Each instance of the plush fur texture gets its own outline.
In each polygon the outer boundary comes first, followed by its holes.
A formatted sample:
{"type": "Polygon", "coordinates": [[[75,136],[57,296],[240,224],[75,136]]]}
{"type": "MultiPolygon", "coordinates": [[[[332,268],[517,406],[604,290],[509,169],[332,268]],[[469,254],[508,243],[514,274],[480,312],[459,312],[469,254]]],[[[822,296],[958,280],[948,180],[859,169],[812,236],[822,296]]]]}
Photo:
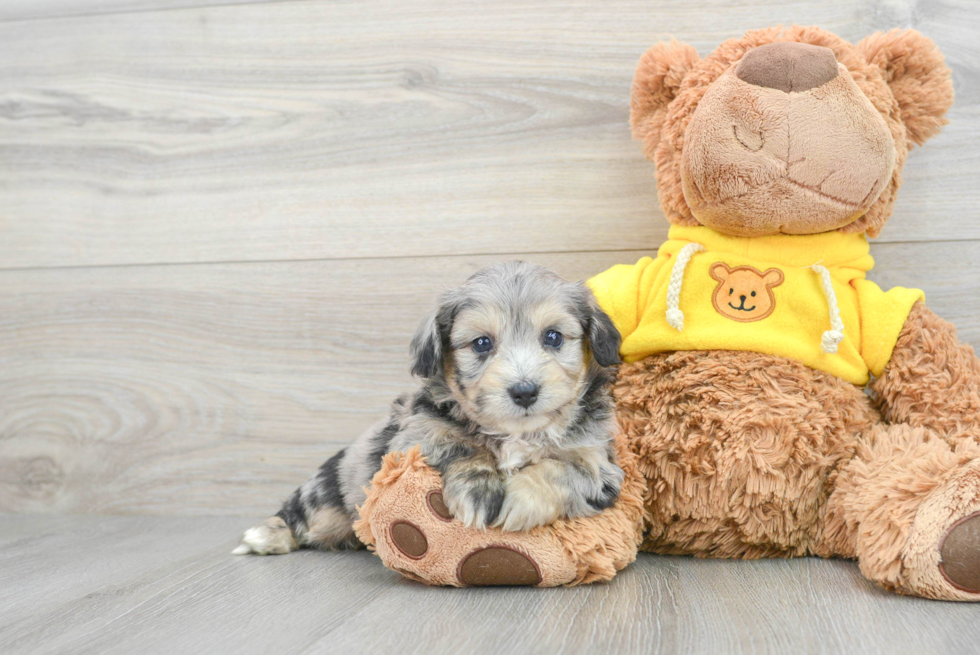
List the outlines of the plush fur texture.
{"type": "Polygon", "coordinates": [[[956,521],[980,509],[980,447],[971,442],[955,449],[929,431],[905,425],[879,424],[855,441],[856,455],[842,467],[826,510],[823,536],[813,553],[826,557],[837,556],[857,558],[863,574],[886,588],[903,593],[948,600],[979,600],[980,595],[955,588],[943,579],[938,566],[942,539],[956,521]]]}
{"type": "Polygon", "coordinates": [[[891,423],[901,423],[932,430],[944,438],[951,446],[980,437],[980,363],[972,347],[959,342],[953,325],[937,316],[923,304],[918,303],[910,314],[888,366],[881,377],[871,384],[885,420],[891,423]]]}
{"type": "Polygon", "coordinates": [[[780,357],[735,351],[692,351],[662,354],[622,367],[614,391],[622,427],[648,481],[646,499],[652,522],[642,549],[658,553],[747,558],[800,555],[812,552],[819,540],[823,509],[832,488],[826,482],[853,453],[858,436],[871,428],[877,415],[860,389],[835,377],[780,357]]]}

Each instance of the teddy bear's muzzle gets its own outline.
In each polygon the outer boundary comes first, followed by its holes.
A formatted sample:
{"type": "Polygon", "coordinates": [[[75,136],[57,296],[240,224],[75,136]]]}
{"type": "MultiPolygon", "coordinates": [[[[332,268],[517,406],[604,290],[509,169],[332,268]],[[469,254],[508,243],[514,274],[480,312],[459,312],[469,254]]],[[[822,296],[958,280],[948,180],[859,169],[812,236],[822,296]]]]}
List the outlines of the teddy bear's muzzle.
{"type": "Polygon", "coordinates": [[[693,215],[701,224],[727,234],[739,236],[760,236],[770,234],[813,234],[843,228],[860,218],[880,196],[891,176],[895,161],[895,144],[884,119],[828,48],[800,43],[775,42],[751,50],[718,79],[702,98],[685,132],[681,174],[683,193],[693,215]]]}

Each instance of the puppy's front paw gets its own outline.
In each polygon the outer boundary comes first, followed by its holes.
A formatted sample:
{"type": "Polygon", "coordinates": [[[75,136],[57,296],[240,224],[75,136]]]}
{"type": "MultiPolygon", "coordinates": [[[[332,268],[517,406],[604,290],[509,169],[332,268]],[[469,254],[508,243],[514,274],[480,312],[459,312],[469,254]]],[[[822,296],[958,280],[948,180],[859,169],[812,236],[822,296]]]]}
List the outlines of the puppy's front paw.
{"type": "Polygon", "coordinates": [[[504,501],[504,486],[499,477],[489,474],[481,474],[448,480],[443,491],[444,501],[451,515],[468,527],[481,529],[492,523],[497,519],[504,501]]]}
{"type": "Polygon", "coordinates": [[[299,548],[291,531],[282,518],[275,516],[245,531],[240,545],[233,550],[231,554],[240,555],[247,554],[270,555],[287,554],[299,548]]]}
{"type": "Polygon", "coordinates": [[[517,474],[509,480],[502,508],[494,526],[499,527],[505,531],[525,531],[543,525],[547,525],[562,517],[566,512],[566,504],[558,491],[525,475],[517,474]]]}

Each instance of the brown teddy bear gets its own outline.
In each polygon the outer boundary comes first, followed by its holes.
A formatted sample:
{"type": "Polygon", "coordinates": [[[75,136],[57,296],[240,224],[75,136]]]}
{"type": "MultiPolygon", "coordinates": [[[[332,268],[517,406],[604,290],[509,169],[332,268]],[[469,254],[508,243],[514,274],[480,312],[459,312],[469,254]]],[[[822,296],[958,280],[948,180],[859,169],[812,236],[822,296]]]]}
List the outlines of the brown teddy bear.
{"type": "Polygon", "coordinates": [[[724,43],[703,61],[692,47],[675,42],[657,44],[643,55],[633,79],[631,125],[655,167],[661,206],[673,228],[657,255],[601,273],[588,283],[623,335],[622,364],[614,390],[621,422],[620,458],[628,477],[619,503],[599,516],[521,533],[468,531],[434,509],[428,498],[439,490],[439,478],[413,453],[391,455],[374,481],[357,532],[391,567],[432,584],[567,584],[608,578],[634,558],[638,540],[643,551],[711,557],[750,558],[812,555],[856,558],[865,576],[897,592],[942,599],[980,600],[980,363],[970,347],[957,342],[953,327],[926,308],[920,290],[896,288],[885,292],[865,278],[872,265],[866,236],[875,237],[891,214],[907,151],[939,132],[953,97],[949,71],[933,42],[913,30],[876,33],[854,45],[816,27],[760,29],[724,43]],[[407,517],[424,529],[407,542],[390,527],[407,517]]]}

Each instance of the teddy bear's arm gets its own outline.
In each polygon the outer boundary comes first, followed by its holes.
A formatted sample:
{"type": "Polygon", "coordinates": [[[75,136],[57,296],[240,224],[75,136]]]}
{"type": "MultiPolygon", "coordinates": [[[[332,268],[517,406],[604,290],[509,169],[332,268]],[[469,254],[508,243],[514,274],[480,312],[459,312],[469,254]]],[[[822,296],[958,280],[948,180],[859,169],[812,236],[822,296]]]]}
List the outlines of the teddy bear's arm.
{"type": "Polygon", "coordinates": [[[883,418],[890,423],[903,423],[936,431],[952,443],[968,437],[980,441],[980,362],[972,347],[958,340],[953,325],[937,316],[922,303],[917,301],[906,320],[891,358],[882,375],[871,385],[880,406],[883,418]]]}

